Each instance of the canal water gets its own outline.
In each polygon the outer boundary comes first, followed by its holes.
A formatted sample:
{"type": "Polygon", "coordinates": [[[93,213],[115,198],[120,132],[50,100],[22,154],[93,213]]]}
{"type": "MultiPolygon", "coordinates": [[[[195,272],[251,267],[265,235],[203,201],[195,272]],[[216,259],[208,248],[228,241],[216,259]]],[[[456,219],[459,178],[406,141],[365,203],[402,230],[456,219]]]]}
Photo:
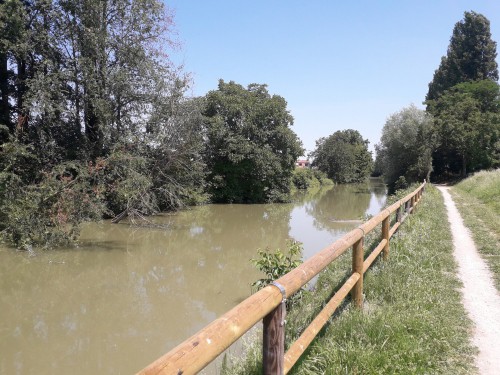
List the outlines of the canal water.
{"type": "Polygon", "coordinates": [[[303,257],[308,258],[358,225],[368,215],[376,215],[385,204],[386,188],[379,180],[372,180],[369,184],[340,186],[297,195],[291,204],[227,205],[207,205],[173,214],[166,214],[155,218],[156,227],[133,227],[126,223],[114,224],[107,222],[86,225],[83,229],[79,247],[28,253],[0,246],[0,374],[131,374],[139,370],[230,309],[251,294],[251,283],[260,277],[251,262],[259,249],[285,248],[287,240],[294,239],[303,243],[303,257]]]}

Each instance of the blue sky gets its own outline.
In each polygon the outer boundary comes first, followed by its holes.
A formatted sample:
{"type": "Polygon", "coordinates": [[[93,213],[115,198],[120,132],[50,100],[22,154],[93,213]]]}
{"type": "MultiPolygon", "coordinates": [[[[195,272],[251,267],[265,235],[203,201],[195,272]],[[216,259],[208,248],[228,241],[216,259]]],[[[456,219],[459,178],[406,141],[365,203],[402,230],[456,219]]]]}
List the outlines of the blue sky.
{"type": "Polygon", "coordinates": [[[183,63],[185,71],[191,73],[193,81],[192,95],[199,96],[217,88],[218,80],[234,81],[245,86],[251,83],[267,84],[270,93],[283,96],[288,101],[288,108],[295,120],[292,128],[303,142],[304,147],[311,152],[315,147],[315,141],[338,130],[355,129],[370,141],[370,150],[379,141],[383,125],[390,115],[413,103],[421,107],[434,72],[446,51],[455,23],[462,19],[464,11],[473,11],[483,14],[490,20],[493,40],[500,42],[500,1],[442,1],[436,0],[404,1],[336,1],[254,0],[250,1],[166,0],[166,4],[174,11],[175,28],[182,48],[171,56],[174,61],[183,63]]]}

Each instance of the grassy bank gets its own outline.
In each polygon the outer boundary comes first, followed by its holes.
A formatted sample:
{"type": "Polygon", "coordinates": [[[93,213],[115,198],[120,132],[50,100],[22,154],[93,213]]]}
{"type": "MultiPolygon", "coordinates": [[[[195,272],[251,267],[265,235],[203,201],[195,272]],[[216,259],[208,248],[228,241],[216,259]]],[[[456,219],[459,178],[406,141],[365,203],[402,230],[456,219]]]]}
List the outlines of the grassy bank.
{"type": "MultiPolygon", "coordinates": [[[[456,265],[452,256],[452,242],[442,198],[435,188],[429,187],[416,213],[407,219],[391,242],[391,254],[388,262],[377,261],[365,275],[365,305],[363,311],[358,311],[347,301],[292,370],[293,374],[380,374],[385,373],[412,374],[418,373],[447,374],[470,374],[476,372],[473,363],[474,349],[469,342],[470,322],[466,316],[458,289],[461,285],[456,276],[456,265]]],[[[322,273],[313,292],[305,294],[302,300],[287,316],[287,341],[298,336],[347,274],[350,270],[350,251],[322,273]]],[[[260,343],[255,343],[246,361],[236,363],[226,374],[260,374],[260,343]]]]}
{"type": "Polygon", "coordinates": [[[451,191],[455,202],[464,220],[465,225],[470,229],[477,247],[479,251],[488,264],[494,275],[496,287],[500,292],[500,168],[499,170],[487,172],[486,171],[480,172],[464,180],[453,187],[451,191]]]}

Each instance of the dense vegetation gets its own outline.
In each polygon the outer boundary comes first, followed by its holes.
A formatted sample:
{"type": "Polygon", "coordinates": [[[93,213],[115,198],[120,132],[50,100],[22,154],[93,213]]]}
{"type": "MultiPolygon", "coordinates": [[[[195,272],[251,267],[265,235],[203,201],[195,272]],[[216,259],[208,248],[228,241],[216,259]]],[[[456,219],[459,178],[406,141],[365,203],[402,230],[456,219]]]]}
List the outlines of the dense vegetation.
{"type": "Polygon", "coordinates": [[[167,58],[167,47],[173,43],[170,39],[171,13],[157,0],[112,1],[26,1],[12,0],[0,3],[0,86],[1,92],[0,119],[2,152],[0,158],[0,205],[2,209],[0,228],[4,237],[19,246],[60,243],[76,238],[80,222],[106,216],[120,218],[132,214],[143,215],[177,207],[197,199],[202,194],[204,170],[200,102],[183,96],[189,80],[167,58]]]}
{"type": "Polygon", "coordinates": [[[380,144],[376,145],[377,157],[375,169],[381,171],[388,182],[391,190],[406,188],[409,182],[423,181],[425,177],[428,181],[432,168],[432,146],[434,142],[432,130],[432,118],[425,111],[418,109],[412,105],[390,116],[383,128],[381,138],[380,144]]]}
{"type": "Polygon", "coordinates": [[[296,168],[293,174],[292,179],[292,189],[303,190],[314,188],[318,188],[324,186],[333,185],[333,181],[327,177],[325,173],[317,169],[305,168],[296,168]]]}
{"type": "Polygon", "coordinates": [[[368,150],[368,140],[363,139],[362,135],[357,130],[347,129],[349,130],[338,131],[328,137],[319,139],[316,143],[316,148],[311,155],[314,159],[313,166],[326,173],[329,178],[339,183],[352,183],[364,181],[371,174],[373,167],[373,162],[371,154],[368,150]]]}
{"type": "Polygon", "coordinates": [[[235,83],[220,82],[218,88],[200,99],[186,96],[190,83],[189,77],[169,60],[168,55],[177,44],[172,39],[172,14],[160,0],[96,0],[80,1],[10,0],[0,2],[0,209],[0,229],[2,238],[22,248],[40,244],[50,246],[76,239],[80,222],[110,217],[116,222],[128,216],[139,217],[211,200],[218,202],[253,202],[284,201],[288,199],[296,158],[303,153],[300,141],[290,128],[293,120],[282,97],[268,93],[265,85],[252,84],[246,89],[235,83]]]}
{"type": "Polygon", "coordinates": [[[290,183],[296,160],[304,151],[295,133],[289,128],[294,120],[286,108],[287,104],[283,98],[277,95],[270,96],[265,85],[250,84],[247,89],[233,82],[226,83],[221,80],[218,89],[207,93],[204,114],[207,120],[206,162],[209,172],[208,178],[209,188],[214,201],[243,203],[260,202],[287,201],[289,195],[290,183]]]}
{"type": "Polygon", "coordinates": [[[496,44],[491,38],[489,21],[482,15],[474,12],[465,12],[464,19],[455,25],[447,52],[443,58],[430,83],[425,103],[428,117],[413,107],[406,108],[389,118],[384,128],[381,141],[377,148],[376,170],[382,172],[390,187],[402,186],[429,176],[429,166],[432,165],[432,178],[437,180],[464,177],[470,172],[500,167],[500,91],[498,83],[498,67],[495,59],[497,55],[496,44]]]}

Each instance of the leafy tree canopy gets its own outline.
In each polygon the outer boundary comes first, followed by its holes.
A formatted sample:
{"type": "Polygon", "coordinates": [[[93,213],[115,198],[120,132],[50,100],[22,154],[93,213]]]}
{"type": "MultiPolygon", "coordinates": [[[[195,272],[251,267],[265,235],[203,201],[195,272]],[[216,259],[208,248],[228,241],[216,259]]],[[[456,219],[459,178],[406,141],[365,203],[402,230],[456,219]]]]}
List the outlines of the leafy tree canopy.
{"type": "Polygon", "coordinates": [[[497,61],[496,42],[491,39],[490,24],[488,19],[482,15],[472,11],[464,13],[464,19],[459,22],[455,25],[446,56],[442,57],[441,62],[434,75],[433,79],[429,84],[429,89],[426,99],[427,101],[436,99],[446,90],[462,82],[482,80],[488,79],[494,81],[499,80],[497,61]]]}
{"type": "Polygon", "coordinates": [[[432,153],[435,143],[432,126],[432,117],[425,112],[412,105],[390,116],[386,122],[382,130],[382,134],[380,143],[376,145],[377,158],[376,163],[383,175],[386,182],[389,186],[390,191],[397,188],[397,181],[405,181],[405,183],[420,182],[425,178],[428,180],[432,169],[432,153]]]}
{"type": "Polygon", "coordinates": [[[203,200],[205,167],[202,160],[203,140],[201,109],[202,101],[184,97],[189,81],[184,73],[169,61],[167,51],[175,44],[171,39],[172,15],[161,0],[78,0],[44,1],[0,0],[0,141],[2,149],[0,156],[0,235],[19,246],[55,244],[65,238],[73,238],[81,221],[106,216],[121,218],[133,213],[145,215],[203,200]],[[72,196],[80,202],[91,200],[87,211],[75,202],[71,203],[72,196]]]}
{"type": "Polygon", "coordinates": [[[329,178],[339,183],[350,183],[363,181],[369,176],[373,168],[373,162],[371,154],[368,150],[368,140],[363,139],[360,133],[356,130],[348,129],[349,130],[338,131],[328,137],[319,139],[316,143],[316,148],[311,155],[314,159],[313,166],[326,173],[329,178]]]}
{"type": "Polygon", "coordinates": [[[294,120],[287,109],[287,103],[281,96],[268,94],[266,85],[252,84],[246,88],[232,81],[227,83],[220,79],[217,90],[211,91],[206,95],[206,104],[204,112],[206,120],[207,138],[205,160],[209,170],[208,181],[210,191],[214,202],[233,202],[248,203],[272,201],[283,201],[288,199],[291,178],[296,160],[303,152],[300,140],[290,128],[294,120]]]}
{"type": "Polygon", "coordinates": [[[443,174],[447,171],[465,176],[468,170],[477,170],[499,166],[500,144],[499,140],[500,134],[500,88],[498,84],[489,80],[461,83],[444,92],[438,99],[430,102],[430,109],[435,119],[435,131],[439,141],[439,146],[435,153],[435,165],[437,174],[443,174]]]}

